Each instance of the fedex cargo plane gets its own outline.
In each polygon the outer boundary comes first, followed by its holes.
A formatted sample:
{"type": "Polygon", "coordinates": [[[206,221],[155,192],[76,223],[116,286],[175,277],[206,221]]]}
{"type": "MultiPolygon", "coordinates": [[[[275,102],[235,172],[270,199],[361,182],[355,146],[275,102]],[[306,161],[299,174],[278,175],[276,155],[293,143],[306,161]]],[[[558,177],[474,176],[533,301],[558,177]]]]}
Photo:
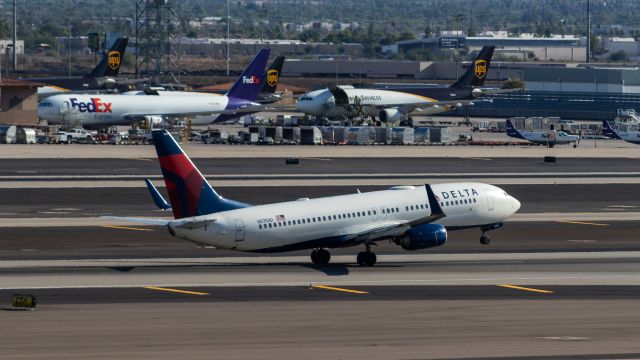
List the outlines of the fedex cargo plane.
{"type": "Polygon", "coordinates": [[[255,206],[223,197],[211,186],[169,133],[162,130],[153,132],[153,138],[170,201],[166,202],[148,179],[147,185],[157,206],[163,209],[172,209],[175,220],[128,218],[113,218],[127,221],[166,226],[172,235],[198,244],[239,251],[269,253],[310,249],[313,264],[328,264],[331,255],[327,249],[361,245],[365,249],[357,254],[357,263],[362,266],[373,266],[378,259],[370,247],[381,241],[389,240],[408,251],[418,250],[445,245],[449,231],[477,227],[481,232],[480,243],[489,244],[487,232],[502,226],[505,220],[519,210],[520,202],[498,187],[480,183],[466,182],[411,186],[396,186],[386,190],[310,199],[306,198],[291,201],[255,206]]]}
{"type": "Polygon", "coordinates": [[[40,102],[38,108],[38,117],[47,121],[51,124],[65,124],[71,121],[77,121],[84,127],[99,127],[119,125],[130,125],[133,121],[151,117],[192,117],[192,125],[204,125],[219,121],[223,121],[243,114],[260,111],[263,107],[255,101],[262,86],[262,76],[270,53],[270,49],[262,49],[241,75],[226,95],[211,94],[200,96],[187,96],[175,95],[153,96],[73,94],[65,94],[52,96],[40,102]],[[203,117],[198,115],[208,115],[203,117]]]}

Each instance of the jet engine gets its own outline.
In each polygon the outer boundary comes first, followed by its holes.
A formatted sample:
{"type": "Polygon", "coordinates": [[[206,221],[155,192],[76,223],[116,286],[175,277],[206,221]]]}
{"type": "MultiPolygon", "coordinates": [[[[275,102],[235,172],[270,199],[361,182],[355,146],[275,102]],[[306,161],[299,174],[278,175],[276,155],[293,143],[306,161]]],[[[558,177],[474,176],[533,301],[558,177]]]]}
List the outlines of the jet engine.
{"type": "Polygon", "coordinates": [[[406,250],[417,250],[440,246],[446,244],[447,232],[444,226],[437,224],[426,224],[412,228],[401,237],[395,239],[394,242],[406,250]]]}
{"type": "Polygon", "coordinates": [[[391,108],[389,109],[385,109],[380,111],[379,114],[379,118],[381,122],[395,122],[401,120],[405,117],[405,114],[404,114],[397,109],[395,108],[391,108]]]}

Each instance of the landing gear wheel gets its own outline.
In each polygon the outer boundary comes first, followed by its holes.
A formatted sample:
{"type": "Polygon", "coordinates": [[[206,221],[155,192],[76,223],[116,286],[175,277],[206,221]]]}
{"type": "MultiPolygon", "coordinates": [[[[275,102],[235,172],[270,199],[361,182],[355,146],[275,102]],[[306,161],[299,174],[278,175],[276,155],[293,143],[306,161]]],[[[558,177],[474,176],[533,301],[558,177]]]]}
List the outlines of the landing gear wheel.
{"type": "Polygon", "coordinates": [[[367,266],[369,267],[374,266],[377,261],[377,256],[372,252],[359,252],[357,256],[357,261],[358,265],[363,266],[367,266]]]}
{"type": "Polygon", "coordinates": [[[324,249],[316,249],[312,251],[311,255],[311,259],[314,264],[319,265],[325,265],[329,263],[331,257],[330,252],[324,249]]]}
{"type": "Polygon", "coordinates": [[[490,238],[488,236],[484,235],[483,234],[480,238],[480,243],[483,245],[489,245],[490,243],[490,238]]]}

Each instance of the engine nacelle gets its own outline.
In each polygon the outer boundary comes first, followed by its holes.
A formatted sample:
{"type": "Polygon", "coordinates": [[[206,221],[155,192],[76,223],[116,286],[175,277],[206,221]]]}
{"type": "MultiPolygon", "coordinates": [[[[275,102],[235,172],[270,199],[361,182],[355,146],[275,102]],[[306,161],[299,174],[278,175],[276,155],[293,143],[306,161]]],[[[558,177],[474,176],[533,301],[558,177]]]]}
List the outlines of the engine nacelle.
{"type": "Polygon", "coordinates": [[[447,232],[444,226],[437,224],[426,224],[412,228],[402,237],[395,239],[395,243],[406,250],[417,250],[440,246],[445,244],[447,239],[447,232]]]}
{"type": "Polygon", "coordinates": [[[404,114],[397,109],[393,108],[389,108],[391,109],[385,109],[380,111],[379,114],[379,118],[381,122],[394,122],[402,120],[405,116],[405,114],[404,114]]]}

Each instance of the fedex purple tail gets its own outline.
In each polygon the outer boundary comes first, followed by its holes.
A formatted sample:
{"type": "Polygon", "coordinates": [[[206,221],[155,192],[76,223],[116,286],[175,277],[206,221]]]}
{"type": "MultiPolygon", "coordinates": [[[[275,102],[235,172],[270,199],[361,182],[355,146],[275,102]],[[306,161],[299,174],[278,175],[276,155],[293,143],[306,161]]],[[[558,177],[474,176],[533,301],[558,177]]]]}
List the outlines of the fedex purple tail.
{"type": "Polygon", "coordinates": [[[184,152],[169,132],[165,130],[153,131],[153,139],[157,153],[175,219],[204,215],[246,207],[250,205],[224,198],[218,195],[184,152]]]}
{"type": "Polygon", "coordinates": [[[264,82],[264,73],[270,53],[270,49],[262,49],[256,56],[250,64],[236,81],[227,94],[227,96],[251,101],[255,101],[262,87],[262,83],[264,82]]]}

